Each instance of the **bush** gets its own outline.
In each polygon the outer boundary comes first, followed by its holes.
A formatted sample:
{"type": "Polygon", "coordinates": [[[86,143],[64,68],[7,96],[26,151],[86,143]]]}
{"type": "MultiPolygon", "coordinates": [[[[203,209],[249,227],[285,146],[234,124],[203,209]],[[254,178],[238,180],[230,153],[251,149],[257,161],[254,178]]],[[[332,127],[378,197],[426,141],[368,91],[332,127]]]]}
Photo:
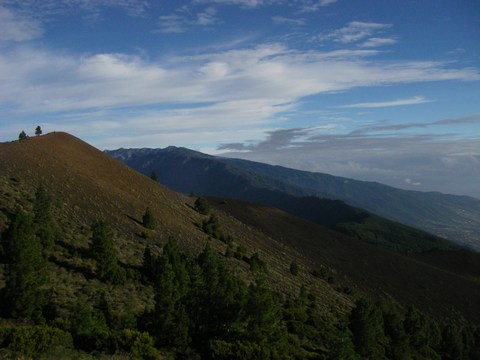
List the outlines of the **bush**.
{"type": "Polygon", "coordinates": [[[206,199],[202,197],[199,197],[195,202],[194,206],[195,210],[201,214],[206,215],[208,215],[210,210],[209,205],[206,199]]]}
{"type": "Polygon", "coordinates": [[[155,227],[155,222],[152,210],[149,208],[147,208],[142,218],[142,222],[144,227],[148,229],[154,229],[155,227]]]}
{"type": "Polygon", "coordinates": [[[120,348],[132,354],[134,359],[138,359],[157,360],[161,359],[159,351],[154,347],[153,342],[153,338],[146,332],[141,332],[136,330],[124,329],[121,334],[121,336],[119,344],[120,348]]]}
{"type": "Polygon", "coordinates": [[[48,326],[43,325],[39,326],[5,326],[0,329],[0,339],[3,339],[3,345],[13,352],[29,357],[35,357],[52,349],[59,346],[66,347],[72,347],[72,338],[70,333],[48,326]]]}
{"type": "Polygon", "coordinates": [[[298,275],[299,271],[299,265],[294,261],[292,261],[290,265],[290,270],[291,274],[295,276],[298,275]]]}

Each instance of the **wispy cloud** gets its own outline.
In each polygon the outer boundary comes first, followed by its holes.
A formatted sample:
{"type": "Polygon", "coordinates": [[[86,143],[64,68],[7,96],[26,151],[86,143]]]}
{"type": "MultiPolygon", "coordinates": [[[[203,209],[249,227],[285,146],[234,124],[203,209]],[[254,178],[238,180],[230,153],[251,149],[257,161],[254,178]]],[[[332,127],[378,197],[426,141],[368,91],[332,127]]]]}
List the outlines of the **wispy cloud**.
{"type": "Polygon", "coordinates": [[[415,105],[431,102],[433,101],[421,96],[416,96],[412,98],[402,99],[380,102],[376,102],[358,103],[340,106],[340,108],[373,108],[394,107],[398,106],[415,105]]]}
{"type": "MultiPolygon", "coordinates": [[[[480,158],[479,137],[462,138],[436,131],[416,135],[398,132],[379,134],[378,130],[387,126],[381,124],[358,131],[342,132],[339,127],[321,130],[313,128],[304,128],[282,129],[265,132],[263,141],[238,143],[226,143],[218,148],[222,155],[281,165],[308,171],[321,172],[357,179],[375,181],[402,188],[422,190],[434,190],[458,194],[469,194],[480,198],[480,190],[477,183],[480,166],[480,158]]],[[[480,122],[480,115],[472,115],[463,118],[453,119],[444,119],[423,123],[430,127],[451,124],[475,124],[480,122]]]]}
{"type": "Polygon", "coordinates": [[[0,6],[0,45],[11,42],[21,42],[35,39],[42,36],[43,30],[41,23],[38,21],[29,17],[18,14],[6,8],[0,6]]]}
{"type": "Polygon", "coordinates": [[[97,20],[101,19],[103,12],[109,9],[115,8],[123,11],[130,16],[137,17],[145,15],[150,6],[149,1],[143,0],[44,0],[40,1],[32,0],[24,0],[20,1],[14,0],[2,0],[3,6],[14,8],[22,13],[34,18],[50,18],[57,15],[61,15],[71,13],[79,13],[85,18],[91,20],[97,20]]]}
{"type": "Polygon", "coordinates": [[[338,43],[347,44],[357,42],[365,39],[370,37],[374,34],[380,31],[391,27],[391,24],[378,23],[370,22],[366,22],[352,21],[347,26],[330,32],[324,33],[319,36],[319,40],[324,41],[330,40],[338,43]]]}
{"type": "Polygon", "coordinates": [[[277,24],[293,25],[296,26],[302,26],[306,24],[306,20],[301,18],[289,18],[281,16],[276,16],[272,17],[273,22],[277,24]]]}
{"type": "Polygon", "coordinates": [[[220,21],[216,16],[218,12],[214,7],[208,7],[195,14],[191,14],[190,11],[186,12],[183,8],[179,9],[178,12],[173,14],[160,16],[158,23],[159,29],[153,31],[153,32],[168,33],[183,33],[188,31],[197,26],[208,26],[220,23],[220,21]]]}
{"type": "Polygon", "coordinates": [[[370,48],[382,46],[392,45],[397,43],[397,40],[393,38],[383,38],[373,37],[368,39],[363,43],[358,46],[363,47],[370,48]]]}
{"type": "Polygon", "coordinates": [[[242,7],[240,8],[251,9],[256,8],[261,6],[284,5],[297,6],[300,12],[314,12],[319,10],[320,8],[328,6],[337,2],[339,0],[298,0],[294,1],[284,0],[194,0],[194,3],[211,3],[229,5],[234,5],[242,7]]]}
{"type": "MultiPolygon", "coordinates": [[[[5,51],[0,54],[0,73],[4,74],[0,91],[0,104],[22,111],[49,112],[84,109],[166,103],[189,103],[239,101],[260,99],[271,105],[273,113],[279,112],[278,104],[293,103],[306,96],[367,86],[452,80],[480,80],[480,75],[476,70],[468,68],[453,69],[444,67],[443,63],[429,62],[382,62],[335,53],[294,51],[279,44],[268,44],[251,48],[204,54],[196,56],[163,58],[160,62],[151,62],[136,56],[120,54],[100,54],[78,57],[30,48],[25,48],[5,51]]],[[[357,107],[394,106],[425,102],[423,97],[384,103],[353,104],[357,107]]]]}

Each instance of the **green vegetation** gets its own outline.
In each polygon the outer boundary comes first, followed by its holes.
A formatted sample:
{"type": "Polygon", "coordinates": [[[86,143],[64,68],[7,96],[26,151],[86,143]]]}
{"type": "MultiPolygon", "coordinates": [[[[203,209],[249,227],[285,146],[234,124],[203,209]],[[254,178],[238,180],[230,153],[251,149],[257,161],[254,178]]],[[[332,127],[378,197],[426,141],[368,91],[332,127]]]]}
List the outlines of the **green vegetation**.
{"type": "MultiPolygon", "coordinates": [[[[69,352],[128,353],[135,358],[161,359],[163,355],[184,358],[249,359],[356,359],[360,358],[391,359],[431,359],[450,358],[474,359],[478,354],[479,329],[471,325],[448,323],[442,327],[413,307],[404,314],[387,303],[360,299],[348,315],[326,316],[321,305],[304,285],[297,296],[283,297],[271,290],[261,276],[249,283],[234,276],[220,255],[208,244],[197,257],[189,257],[183,254],[176,239],[171,236],[159,255],[153,254],[150,247],[145,247],[142,265],[128,277],[153,288],[153,306],[135,314],[126,308],[121,312],[112,307],[112,300],[104,290],[84,293],[63,315],[52,309],[57,307],[47,295],[56,289],[48,286],[47,279],[48,262],[44,255],[53,248],[51,199],[42,186],[36,192],[32,211],[36,220],[23,210],[17,210],[2,238],[7,269],[5,286],[1,293],[8,310],[4,315],[21,319],[20,323],[0,324],[0,336],[4,354],[36,357],[41,354],[54,353],[63,357],[69,352]]],[[[123,286],[127,280],[124,269],[118,263],[113,243],[112,231],[105,221],[99,219],[91,227],[91,241],[89,251],[96,264],[94,278],[114,286],[123,286]]],[[[236,257],[249,262],[253,274],[266,272],[266,265],[257,252],[247,258],[246,250],[238,246],[236,257]]],[[[213,214],[205,225],[214,233],[219,230],[218,220],[213,214]]],[[[294,260],[290,266],[291,274],[298,275],[298,265],[294,260]]]]}
{"type": "Polygon", "coordinates": [[[150,174],[150,177],[153,181],[157,182],[158,180],[158,176],[155,170],[152,170],[150,174]]]}
{"type": "Polygon", "coordinates": [[[6,264],[4,296],[3,303],[8,314],[15,318],[33,318],[39,320],[42,316],[42,309],[47,300],[47,295],[43,286],[47,283],[47,265],[45,260],[40,242],[36,239],[32,217],[21,210],[17,210],[11,223],[4,237],[4,249],[6,264]]]}
{"type": "Polygon", "coordinates": [[[153,213],[151,209],[149,208],[147,208],[142,218],[142,222],[144,227],[148,229],[154,229],[155,227],[155,221],[153,213]]]}
{"type": "Polygon", "coordinates": [[[114,247],[113,246],[111,231],[105,221],[98,221],[92,225],[92,234],[90,251],[97,263],[97,275],[99,279],[116,284],[121,284],[124,280],[125,275],[123,269],[119,267],[114,247]]]}
{"type": "Polygon", "coordinates": [[[37,126],[35,130],[35,134],[36,136],[40,136],[42,134],[42,130],[40,126],[37,126]]]}
{"type": "Polygon", "coordinates": [[[210,208],[207,200],[203,197],[198,197],[194,204],[194,206],[195,210],[201,214],[204,215],[208,215],[210,211],[210,208]]]}
{"type": "Polygon", "coordinates": [[[299,271],[299,266],[297,262],[293,261],[292,261],[290,265],[290,273],[295,276],[298,275],[299,271]]]}
{"type": "Polygon", "coordinates": [[[24,130],[23,129],[20,133],[18,138],[20,141],[25,140],[28,138],[28,137],[24,130]]]}

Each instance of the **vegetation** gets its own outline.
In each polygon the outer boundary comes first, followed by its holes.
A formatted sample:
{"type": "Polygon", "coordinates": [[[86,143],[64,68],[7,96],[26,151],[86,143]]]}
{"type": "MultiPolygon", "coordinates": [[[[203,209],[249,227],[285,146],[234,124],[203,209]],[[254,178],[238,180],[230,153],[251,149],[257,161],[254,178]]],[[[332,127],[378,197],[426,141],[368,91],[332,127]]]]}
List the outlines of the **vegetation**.
{"type": "Polygon", "coordinates": [[[35,134],[36,136],[40,136],[42,134],[42,130],[40,126],[37,126],[35,130],[35,134]]]}
{"type": "Polygon", "coordinates": [[[22,130],[20,133],[18,138],[20,141],[25,140],[28,138],[27,134],[25,133],[26,132],[22,130]]]}
{"type": "Polygon", "coordinates": [[[210,211],[209,205],[207,200],[203,197],[199,197],[195,202],[194,206],[195,210],[201,214],[206,215],[208,215],[210,211]]]}
{"type": "Polygon", "coordinates": [[[119,284],[123,282],[125,275],[123,269],[120,268],[117,262],[117,259],[113,245],[111,231],[105,221],[97,221],[92,225],[91,251],[92,255],[97,263],[97,277],[103,281],[119,284]]]}
{"type": "MultiPolygon", "coordinates": [[[[47,136],[24,143],[0,144],[0,230],[1,234],[0,271],[0,358],[79,359],[103,358],[186,359],[356,359],[364,358],[413,359],[479,359],[480,333],[478,327],[459,316],[433,318],[415,307],[407,307],[408,301],[399,302],[390,292],[385,298],[369,294],[368,288],[388,292],[374,280],[393,268],[413,282],[418,280],[407,276],[412,273],[424,280],[418,269],[433,271],[431,267],[420,267],[406,257],[390,253],[265,207],[239,207],[232,200],[218,207],[212,199],[209,217],[192,211],[193,199],[169,192],[143,176],[137,177],[112,162],[95,161],[96,150],[88,148],[85,156],[72,161],[53,161],[46,151],[32,151],[36,145],[51,146],[56,155],[85,153],[67,147],[55,136],[47,136]],[[151,204],[153,214],[162,214],[162,229],[154,232],[141,227],[136,216],[144,211],[146,203],[151,204]],[[98,177],[79,176],[91,161],[98,177]],[[294,278],[287,267],[293,258],[301,270],[294,278]],[[28,152],[36,160],[29,163],[16,154],[28,152]],[[326,282],[334,273],[337,286],[333,287],[326,282]],[[226,210],[236,206],[238,216],[226,210]],[[217,240],[205,229],[220,234],[217,240]],[[351,277],[361,272],[361,281],[351,277]],[[356,291],[346,293],[347,285],[356,291]],[[143,239],[140,231],[149,232],[143,239]],[[371,276],[370,263],[376,273],[371,276]],[[309,255],[321,260],[315,263],[309,255]]],[[[426,288],[408,293],[414,301],[419,292],[434,307],[437,294],[443,311],[454,302],[449,302],[448,295],[452,292],[473,315],[467,319],[475,321],[475,295],[464,291],[465,278],[452,267],[457,282],[448,288],[448,271],[433,272],[445,289],[442,294],[433,281],[425,283],[426,288]]],[[[398,285],[390,274],[392,294],[398,285]]],[[[461,270],[470,269],[463,262],[461,270]]]]}
{"type": "MultiPolygon", "coordinates": [[[[314,296],[303,286],[297,296],[290,296],[285,299],[272,291],[260,277],[249,284],[233,275],[217,252],[208,243],[198,256],[192,258],[183,254],[176,239],[171,236],[159,255],[154,255],[148,246],[145,250],[140,271],[143,282],[154,289],[154,307],[137,315],[122,315],[114,311],[105,291],[79,298],[71,309],[67,323],[49,310],[48,290],[46,273],[47,261],[42,250],[42,221],[34,222],[31,215],[19,210],[14,215],[4,236],[4,251],[8,260],[5,286],[3,295],[8,311],[5,315],[32,321],[30,325],[0,325],[1,346],[8,353],[34,357],[61,349],[63,356],[69,351],[100,352],[107,354],[126,352],[136,358],[161,359],[162,353],[184,358],[252,359],[355,359],[359,358],[390,359],[450,359],[473,359],[478,356],[480,329],[468,324],[447,323],[441,326],[412,306],[405,313],[386,302],[373,302],[367,298],[359,299],[347,317],[339,314],[333,318],[325,316],[314,296]]],[[[91,228],[91,254],[97,263],[96,279],[119,285],[125,282],[125,275],[116,258],[111,230],[105,221],[96,221],[91,228]]],[[[44,188],[40,187],[36,193],[34,210],[37,218],[41,218],[39,213],[42,199],[48,199],[44,188]]],[[[254,253],[249,259],[253,273],[266,269],[258,253],[254,253]]],[[[290,270],[295,269],[296,262],[292,262],[290,270]]]]}
{"type": "Polygon", "coordinates": [[[158,180],[158,176],[155,170],[152,170],[150,174],[150,177],[153,181],[157,182],[158,180]]]}
{"type": "Polygon", "coordinates": [[[144,227],[148,229],[154,229],[155,227],[155,221],[153,213],[151,209],[149,208],[147,208],[142,218],[142,222],[144,227]]]}

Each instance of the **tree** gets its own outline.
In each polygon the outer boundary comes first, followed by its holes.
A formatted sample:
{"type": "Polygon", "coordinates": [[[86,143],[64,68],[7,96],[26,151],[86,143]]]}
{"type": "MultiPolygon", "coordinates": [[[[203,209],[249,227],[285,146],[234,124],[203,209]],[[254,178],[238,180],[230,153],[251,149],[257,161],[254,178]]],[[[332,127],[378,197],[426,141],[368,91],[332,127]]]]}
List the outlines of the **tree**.
{"type": "Polygon", "coordinates": [[[210,210],[209,205],[207,201],[204,197],[200,197],[195,201],[194,206],[195,210],[201,214],[206,215],[208,215],[210,210]]]}
{"type": "Polygon", "coordinates": [[[91,251],[93,256],[97,262],[97,276],[102,280],[113,283],[121,283],[124,279],[125,274],[120,270],[122,270],[118,265],[112,239],[112,235],[110,230],[105,221],[98,221],[92,225],[91,251]]]}
{"type": "Polygon", "coordinates": [[[18,209],[6,233],[6,250],[8,262],[6,269],[6,273],[5,302],[10,315],[14,317],[32,317],[38,319],[42,319],[41,311],[47,300],[46,293],[44,287],[48,280],[46,266],[46,262],[42,254],[42,248],[35,236],[32,217],[18,209]]]}
{"type": "Polygon", "coordinates": [[[150,176],[150,178],[156,182],[158,181],[158,176],[155,170],[152,170],[150,176]]]}
{"type": "Polygon", "coordinates": [[[42,134],[42,130],[40,126],[37,126],[35,130],[35,134],[36,136],[40,136],[42,134]]]}
{"type": "Polygon", "coordinates": [[[164,248],[162,255],[158,260],[156,267],[157,277],[154,284],[155,294],[154,322],[155,326],[154,332],[158,345],[165,346],[172,346],[184,349],[187,347],[189,340],[188,336],[189,322],[185,307],[182,301],[188,290],[189,280],[185,260],[180,254],[176,241],[171,238],[164,248]]]}
{"type": "Polygon", "coordinates": [[[349,327],[352,333],[354,346],[357,353],[366,358],[375,359],[385,359],[385,352],[386,338],[384,332],[384,328],[382,312],[379,304],[363,299],[356,301],[356,305],[352,310],[349,317],[349,327]]]}
{"type": "Polygon", "coordinates": [[[291,274],[295,276],[298,275],[299,271],[299,265],[294,261],[292,261],[290,265],[290,270],[291,274]]]}
{"type": "Polygon", "coordinates": [[[142,218],[142,222],[144,227],[148,229],[154,229],[155,227],[155,222],[152,210],[151,209],[147,207],[147,208],[142,218]]]}
{"type": "Polygon", "coordinates": [[[48,251],[52,249],[54,244],[54,228],[53,221],[51,213],[51,199],[43,186],[42,185],[37,188],[35,196],[34,209],[34,222],[36,230],[36,234],[42,245],[44,250],[48,251]]]}
{"type": "Polygon", "coordinates": [[[19,139],[20,141],[25,140],[28,138],[27,133],[26,135],[25,131],[22,130],[19,135],[19,139]]]}

